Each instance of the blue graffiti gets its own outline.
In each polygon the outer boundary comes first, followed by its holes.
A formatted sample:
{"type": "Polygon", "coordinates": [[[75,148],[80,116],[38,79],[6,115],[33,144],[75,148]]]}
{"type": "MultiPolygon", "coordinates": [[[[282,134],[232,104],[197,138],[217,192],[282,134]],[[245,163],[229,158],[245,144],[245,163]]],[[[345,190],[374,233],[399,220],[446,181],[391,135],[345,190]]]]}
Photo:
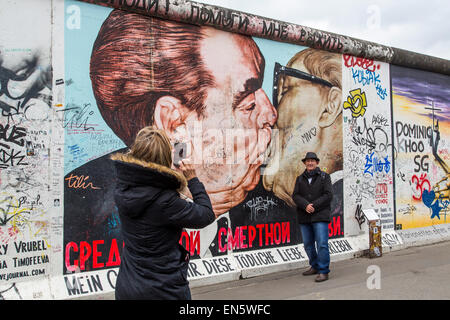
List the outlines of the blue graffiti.
{"type": "Polygon", "coordinates": [[[436,201],[434,201],[436,196],[435,192],[433,190],[427,191],[429,190],[424,190],[422,193],[422,201],[425,205],[426,206],[431,209],[432,213],[430,219],[436,218],[440,220],[440,213],[442,210],[447,211],[447,209],[450,203],[450,201],[448,200],[443,201],[443,196],[441,193],[439,197],[436,201]]]}
{"type": "Polygon", "coordinates": [[[81,161],[83,158],[88,156],[88,155],[84,150],[84,148],[80,148],[77,144],[73,145],[70,145],[68,146],[69,152],[73,159],[72,161],[81,161]]]}
{"type": "Polygon", "coordinates": [[[364,173],[367,173],[373,176],[373,173],[380,172],[382,172],[389,173],[391,166],[391,165],[387,155],[384,159],[384,161],[375,156],[374,158],[374,153],[373,151],[370,155],[366,155],[366,160],[364,173]]]}
{"type": "Polygon", "coordinates": [[[387,94],[386,88],[381,88],[383,87],[379,84],[377,84],[376,87],[377,94],[383,101],[386,98],[387,94]]]}
{"type": "Polygon", "coordinates": [[[388,94],[386,88],[381,87],[380,74],[378,74],[374,71],[368,70],[363,70],[352,68],[351,67],[352,77],[353,79],[355,84],[362,84],[363,86],[370,85],[374,85],[376,89],[377,95],[383,100],[386,98],[387,94],[388,94]]]}

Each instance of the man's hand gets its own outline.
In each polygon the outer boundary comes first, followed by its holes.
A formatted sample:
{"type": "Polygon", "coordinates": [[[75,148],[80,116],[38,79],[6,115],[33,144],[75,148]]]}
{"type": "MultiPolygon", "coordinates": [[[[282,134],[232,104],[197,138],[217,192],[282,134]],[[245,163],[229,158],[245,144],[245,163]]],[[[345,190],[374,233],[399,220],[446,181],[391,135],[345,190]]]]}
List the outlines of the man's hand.
{"type": "Polygon", "coordinates": [[[311,203],[307,205],[306,210],[307,212],[311,214],[312,213],[313,213],[315,209],[314,208],[312,204],[311,203]]]}

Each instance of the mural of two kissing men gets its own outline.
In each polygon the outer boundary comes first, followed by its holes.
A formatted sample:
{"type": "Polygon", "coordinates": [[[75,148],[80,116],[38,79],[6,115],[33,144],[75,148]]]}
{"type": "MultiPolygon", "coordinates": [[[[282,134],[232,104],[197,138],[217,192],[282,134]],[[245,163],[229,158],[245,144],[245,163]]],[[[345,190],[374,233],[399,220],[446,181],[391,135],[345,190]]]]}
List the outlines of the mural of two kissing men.
{"type": "MultiPolygon", "coordinates": [[[[291,196],[296,178],[305,169],[301,159],[308,150],[321,156],[320,166],[331,175],[335,194],[332,206],[332,219],[340,222],[338,236],[343,236],[342,173],[342,128],[341,55],[221,31],[210,27],[191,25],[115,10],[100,8],[107,11],[106,19],[99,22],[99,28],[84,29],[78,32],[91,32],[92,40],[89,61],[80,61],[91,82],[82,90],[90,90],[95,98],[90,105],[96,107],[104,123],[95,128],[107,126],[123,144],[124,150],[132,143],[137,132],[144,126],[153,125],[166,131],[173,144],[182,143],[186,157],[190,158],[212,201],[217,220],[197,233],[186,231],[201,241],[192,249],[192,240],[181,239],[190,249],[194,259],[222,255],[232,251],[253,250],[301,243],[301,237],[291,196]],[[288,48],[285,53],[295,51],[286,62],[279,56],[280,48],[288,48]],[[263,51],[261,43],[276,49],[263,51]],[[237,236],[241,239],[231,244],[229,240],[237,236]]],[[[65,272],[71,271],[71,265],[95,246],[99,252],[92,263],[92,255],[79,266],[84,271],[118,266],[117,251],[121,251],[123,244],[120,234],[120,222],[113,198],[114,182],[114,168],[108,156],[120,147],[109,152],[91,156],[89,160],[66,170],[64,193],[64,222],[65,272]],[[83,180],[85,188],[73,188],[74,182],[83,180]]],[[[81,142],[83,135],[66,131],[67,146],[81,142]]],[[[71,33],[66,32],[66,42],[70,40],[71,33]]],[[[190,197],[186,190],[181,196],[190,197]]]]}

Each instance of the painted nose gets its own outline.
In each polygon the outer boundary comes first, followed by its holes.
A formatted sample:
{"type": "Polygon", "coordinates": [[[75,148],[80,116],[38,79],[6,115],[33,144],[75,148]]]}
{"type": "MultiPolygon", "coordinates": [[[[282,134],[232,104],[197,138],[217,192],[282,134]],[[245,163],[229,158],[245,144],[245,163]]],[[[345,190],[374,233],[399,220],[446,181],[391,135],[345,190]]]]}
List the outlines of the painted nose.
{"type": "Polygon", "coordinates": [[[276,122],[277,118],[277,112],[271,103],[269,99],[263,89],[259,89],[256,93],[256,101],[259,106],[260,111],[258,116],[257,123],[259,128],[263,128],[267,126],[273,127],[276,122]]]}

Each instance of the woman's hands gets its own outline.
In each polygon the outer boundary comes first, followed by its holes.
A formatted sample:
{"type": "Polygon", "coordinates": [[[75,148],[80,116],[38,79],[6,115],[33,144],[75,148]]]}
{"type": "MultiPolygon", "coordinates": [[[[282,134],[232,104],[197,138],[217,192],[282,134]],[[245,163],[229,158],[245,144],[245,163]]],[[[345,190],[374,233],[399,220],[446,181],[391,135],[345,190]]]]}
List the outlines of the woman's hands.
{"type": "Polygon", "coordinates": [[[189,162],[190,161],[186,159],[182,159],[184,160],[179,161],[179,168],[188,181],[191,179],[197,177],[196,172],[194,168],[194,165],[189,162]]]}

